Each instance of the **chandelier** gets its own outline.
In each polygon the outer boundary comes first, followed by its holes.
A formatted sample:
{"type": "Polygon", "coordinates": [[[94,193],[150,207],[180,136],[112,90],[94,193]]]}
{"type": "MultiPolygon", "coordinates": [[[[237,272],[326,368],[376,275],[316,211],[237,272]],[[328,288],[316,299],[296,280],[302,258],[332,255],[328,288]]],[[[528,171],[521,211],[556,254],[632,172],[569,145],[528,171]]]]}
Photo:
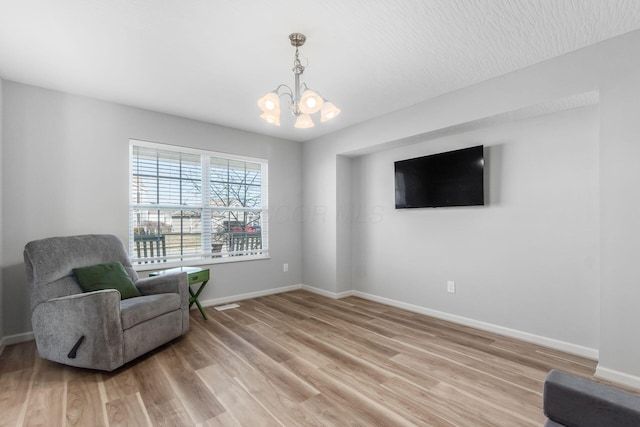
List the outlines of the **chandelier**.
{"type": "Polygon", "coordinates": [[[338,115],[342,111],[333,104],[325,99],[316,91],[309,89],[305,83],[300,84],[300,79],[305,69],[299,59],[299,47],[303,46],[306,40],[305,34],[297,33],[293,33],[288,36],[292,45],[296,48],[295,53],[292,70],[295,77],[294,89],[292,90],[289,86],[282,84],[278,86],[274,91],[268,93],[258,100],[258,105],[263,113],[260,117],[267,122],[276,126],[280,126],[280,97],[286,94],[290,99],[290,109],[292,113],[296,117],[295,128],[312,128],[314,125],[311,115],[320,111],[321,123],[330,120],[338,115]]]}

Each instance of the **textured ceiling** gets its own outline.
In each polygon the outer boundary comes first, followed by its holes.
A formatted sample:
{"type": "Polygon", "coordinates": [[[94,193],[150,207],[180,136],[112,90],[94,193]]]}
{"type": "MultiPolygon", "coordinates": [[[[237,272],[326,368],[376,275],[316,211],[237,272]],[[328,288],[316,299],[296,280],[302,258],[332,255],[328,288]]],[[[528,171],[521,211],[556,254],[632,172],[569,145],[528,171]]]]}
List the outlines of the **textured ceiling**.
{"type": "Polygon", "coordinates": [[[601,41],[640,28],[640,0],[334,0],[312,1],[290,0],[0,0],[0,78],[163,112],[293,140],[305,141],[425,100],[601,41]],[[308,63],[303,80],[341,108],[343,113],[334,120],[303,131],[293,128],[293,117],[283,110],[282,127],[272,127],[261,120],[255,100],[281,83],[293,85],[292,65],[294,49],[287,40],[290,32],[303,32],[308,41],[301,49],[303,63],[308,63]]]}

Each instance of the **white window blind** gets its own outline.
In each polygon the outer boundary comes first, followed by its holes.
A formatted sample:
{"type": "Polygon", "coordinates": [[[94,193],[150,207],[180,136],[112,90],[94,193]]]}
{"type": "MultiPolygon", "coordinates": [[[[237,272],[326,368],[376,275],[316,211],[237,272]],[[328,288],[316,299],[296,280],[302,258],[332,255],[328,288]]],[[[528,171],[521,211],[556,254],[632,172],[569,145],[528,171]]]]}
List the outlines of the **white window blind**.
{"type": "Polygon", "coordinates": [[[182,263],[199,260],[214,260],[223,261],[230,257],[264,257],[268,255],[267,204],[267,160],[253,159],[132,140],[130,146],[130,253],[134,264],[165,263],[182,263]]]}

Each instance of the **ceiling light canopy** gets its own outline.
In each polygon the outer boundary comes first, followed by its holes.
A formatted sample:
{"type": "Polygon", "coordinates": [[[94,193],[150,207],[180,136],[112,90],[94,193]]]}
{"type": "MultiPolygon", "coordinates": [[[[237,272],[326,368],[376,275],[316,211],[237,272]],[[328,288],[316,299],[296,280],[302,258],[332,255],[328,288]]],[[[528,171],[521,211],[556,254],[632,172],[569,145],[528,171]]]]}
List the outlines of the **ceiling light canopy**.
{"type": "Polygon", "coordinates": [[[309,89],[305,83],[300,83],[300,78],[306,68],[302,65],[299,59],[299,48],[306,42],[306,37],[300,33],[293,33],[288,36],[292,45],[296,48],[292,71],[293,71],[295,79],[293,91],[289,86],[282,84],[277,87],[274,91],[268,93],[258,100],[258,106],[264,112],[260,117],[267,122],[276,126],[280,126],[280,96],[285,95],[290,98],[290,109],[292,113],[296,117],[295,128],[310,128],[315,125],[310,115],[320,112],[322,122],[330,120],[337,116],[342,111],[333,104],[325,99],[316,91],[309,89]]]}

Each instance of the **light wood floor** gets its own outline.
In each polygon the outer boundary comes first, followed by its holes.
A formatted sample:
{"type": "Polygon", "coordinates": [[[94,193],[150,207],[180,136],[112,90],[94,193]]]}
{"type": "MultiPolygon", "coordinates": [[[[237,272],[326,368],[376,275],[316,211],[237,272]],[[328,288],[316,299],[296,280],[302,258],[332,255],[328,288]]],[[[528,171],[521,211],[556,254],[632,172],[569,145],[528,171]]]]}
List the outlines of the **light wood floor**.
{"type": "Polygon", "coordinates": [[[0,358],[0,425],[18,425],[137,426],[150,425],[193,426],[353,426],[542,426],[541,391],[545,375],[553,367],[591,378],[596,362],[353,297],[335,301],[302,290],[239,302],[240,308],[220,312],[208,307],[209,320],[205,322],[197,311],[192,311],[190,333],[110,374],[67,367],[38,358],[33,341],[7,347],[0,358]]]}

